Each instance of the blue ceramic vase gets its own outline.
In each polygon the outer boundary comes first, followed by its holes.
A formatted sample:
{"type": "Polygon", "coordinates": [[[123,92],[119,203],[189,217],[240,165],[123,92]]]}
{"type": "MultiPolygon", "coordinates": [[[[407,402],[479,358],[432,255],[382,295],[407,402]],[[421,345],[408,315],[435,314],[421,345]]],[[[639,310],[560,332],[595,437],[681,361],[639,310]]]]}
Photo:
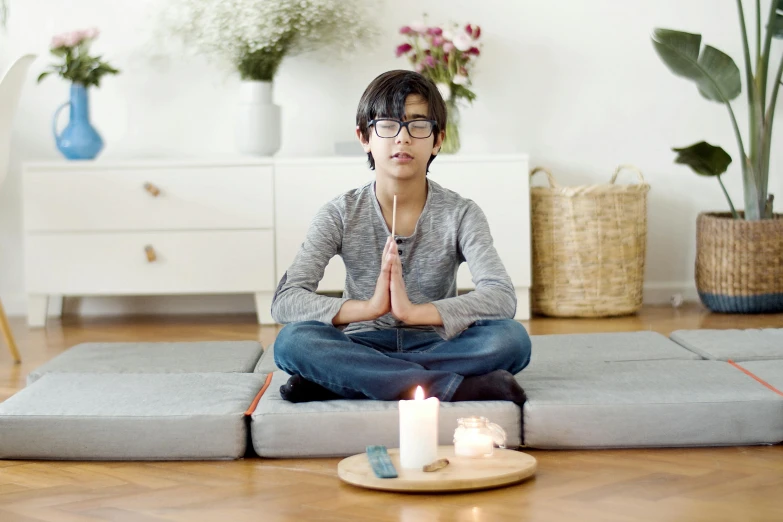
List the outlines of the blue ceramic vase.
{"type": "Polygon", "coordinates": [[[57,148],[68,160],[85,160],[94,159],[103,148],[104,144],[102,138],[90,122],[89,97],[88,89],[81,84],[73,83],[70,88],[70,99],[59,107],[54,114],[53,121],[53,132],[57,148]],[[66,127],[58,135],[57,128],[58,115],[66,106],[70,106],[70,118],[66,127]]]}

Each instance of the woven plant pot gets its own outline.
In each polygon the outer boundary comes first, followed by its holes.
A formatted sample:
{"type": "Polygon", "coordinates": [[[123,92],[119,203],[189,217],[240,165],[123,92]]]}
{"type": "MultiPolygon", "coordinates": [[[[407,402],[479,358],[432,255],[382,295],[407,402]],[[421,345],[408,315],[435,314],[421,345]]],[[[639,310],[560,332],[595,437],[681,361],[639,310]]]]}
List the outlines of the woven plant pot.
{"type": "Polygon", "coordinates": [[[636,312],[642,306],[647,230],[647,195],[649,188],[639,170],[629,164],[617,168],[609,183],[570,187],[559,186],[549,171],[541,167],[531,170],[531,178],[537,171],[545,171],[549,180],[549,187],[531,187],[532,272],[531,307],[533,312],[548,316],[567,317],[599,317],[625,315],[636,312]],[[617,177],[622,169],[635,170],[640,181],[635,184],[614,184],[617,177]]]}
{"type": "Polygon", "coordinates": [[[724,313],[774,313],[783,312],[783,214],[775,214],[773,219],[750,221],[732,218],[730,213],[707,213],[699,214],[697,221],[697,252],[695,266],[696,286],[702,303],[712,311],[724,313]]]}

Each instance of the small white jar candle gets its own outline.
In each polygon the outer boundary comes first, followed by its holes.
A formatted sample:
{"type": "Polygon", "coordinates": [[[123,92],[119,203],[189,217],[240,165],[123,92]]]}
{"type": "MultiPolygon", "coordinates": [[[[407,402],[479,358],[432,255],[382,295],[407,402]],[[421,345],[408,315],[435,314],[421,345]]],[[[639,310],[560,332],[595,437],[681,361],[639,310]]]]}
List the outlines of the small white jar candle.
{"type": "Polygon", "coordinates": [[[497,424],[490,422],[487,418],[480,416],[472,416],[457,419],[458,426],[454,433],[454,441],[455,455],[474,458],[491,457],[494,453],[495,444],[501,448],[505,448],[506,436],[505,430],[497,424]]]}
{"type": "Polygon", "coordinates": [[[469,457],[478,457],[491,456],[494,450],[493,441],[491,435],[467,431],[459,435],[455,442],[455,455],[469,457]]]}

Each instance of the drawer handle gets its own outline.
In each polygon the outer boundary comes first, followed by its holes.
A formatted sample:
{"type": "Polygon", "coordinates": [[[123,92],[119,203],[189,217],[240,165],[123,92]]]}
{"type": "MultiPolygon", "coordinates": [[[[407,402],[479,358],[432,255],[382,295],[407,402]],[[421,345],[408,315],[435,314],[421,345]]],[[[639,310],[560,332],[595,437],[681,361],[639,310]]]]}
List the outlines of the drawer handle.
{"type": "Polygon", "coordinates": [[[156,261],[157,257],[155,251],[153,247],[149,245],[145,246],[145,250],[148,262],[152,262],[156,261]]]}
{"type": "Polygon", "coordinates": [[[160,193],[160,189],[153,184],[149,182],[148,182],[144,184],[144,189],[154,197],[158,197],[160,193]]]}

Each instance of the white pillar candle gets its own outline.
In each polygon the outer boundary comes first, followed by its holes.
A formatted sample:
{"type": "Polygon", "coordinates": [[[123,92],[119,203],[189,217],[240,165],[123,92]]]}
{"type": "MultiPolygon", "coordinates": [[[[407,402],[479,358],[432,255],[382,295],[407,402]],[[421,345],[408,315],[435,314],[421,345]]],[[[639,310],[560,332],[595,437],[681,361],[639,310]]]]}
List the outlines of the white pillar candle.
{"type": "Polygon", "coordinates": [[[455,455],[469,457],[482,457],[492,455],[494,450],[493,441],[491,435],[467,431],[468,432],[461,433],[455,441],[455,455]]]}
{"type": "Polygon", "coordinates": [[[400,464],[403,469],[418,469],[437,460],[439,400],[435,397],[431,397],[425,400],[422,388],[418,386],[413,400],[399,400],[400,450],[400,464]]]}

